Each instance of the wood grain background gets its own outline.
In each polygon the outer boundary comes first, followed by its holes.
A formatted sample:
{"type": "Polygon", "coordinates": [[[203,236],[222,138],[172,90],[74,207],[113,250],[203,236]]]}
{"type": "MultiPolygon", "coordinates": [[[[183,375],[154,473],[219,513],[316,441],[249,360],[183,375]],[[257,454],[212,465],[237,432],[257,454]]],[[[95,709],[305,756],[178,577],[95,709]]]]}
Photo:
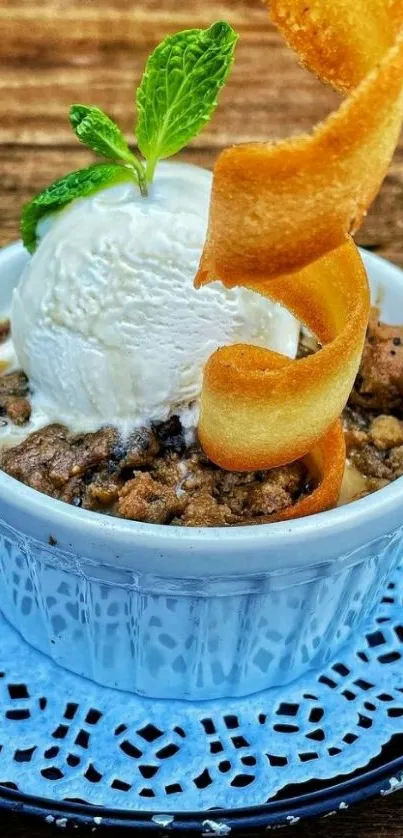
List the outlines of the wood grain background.
{"type": "MultiPolygon", "coordinates": [[[[17,237],[20,204],[49,182],[67,171],[87,164],[92,157],[73,137],[67,121],[68,106],[75,101],[98,104],[117,119],[130,139],[133,122],[133,92],[150,49],[166,34],[188,26],[204,26],[221,17],[227,18],[241,34],[234,71],[212,122],[181,156],[185,159],[211,166],[220,149],[232,142],[287,136],[309,128],[337,104],[338,97],[297,66],[295,59],[269,24],[264,6],[257,0],[196,0],[64,0],[43,0],[35,4],[29,0],[0,0],[0,162],[2,199],[0,206],[0,245],[17,237]]],[[[403,265],[403,213],[402,209],[403,147],[401,143],[383,189],[359,236],[360,242],[403,265]]]]}
{"type": "MultiPolygon", "coordinates": [[[[212,167],[219,150],[230,143],[288,136],[308,129],[337,105],[338,97],[297,66],[295,59],[269,24],[264,6],[256,0],[112,0],[0,0],[0,244],[5,244],[18,237],[18,221],[21,204],[48,183],[70,170],[86,165],[93,158],[72,135],[67,118],[68,106],[75,101],[96,104],[109,112],[131,137],[133,122],[133,94],[149,51],[167,33],[191,26],[208,26],[213,20],[226,17],[241,34],[235,66],[213,121],[182,155],[183,159],[212,167]]],[[[402,141],[382,190],[358,238],[362,244],[403,266],[403,145],[402,141]]],[[[366,838],[403,835],[403,798],[396,796],[319,823],[282,831],[283,836],[366,838]]],[[[54,828],[0,812],[0,835],[5,838],[38,838],[60,832],[54,828]]]]}

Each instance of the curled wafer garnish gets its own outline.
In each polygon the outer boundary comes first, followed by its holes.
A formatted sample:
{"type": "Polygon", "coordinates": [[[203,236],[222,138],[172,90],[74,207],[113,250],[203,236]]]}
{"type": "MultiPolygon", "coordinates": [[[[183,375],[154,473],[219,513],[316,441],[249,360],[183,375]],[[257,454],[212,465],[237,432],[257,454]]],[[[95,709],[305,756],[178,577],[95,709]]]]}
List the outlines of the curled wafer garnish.
{"type": "MultiPolygon", "coordinates": [[[[323,348],[314,356],[294,361],[261,348],[242,345],[222,348],[209,359],[204,375],[199,432],[201,443],[209,457],[223,467],[238,470],[265,468],[287,463],[322,446],[344,407],[359,367],[369,310],[369,295],[364,268],[350,234],[356,230],[382,182],[395,149],[403,117],[403,13],[402,0],[391,0],[384,29],[386,2],[362,0],[316,0],[302,3],[298,0],[272,0],[274,18],[303,61],[323,79],[351,93],[338,110],[309,134],[278,143],[253,143],[224,150],[215,166],[208,236],[196,282],[197,286],[219,278],[226,286],[243,285],[285,305],[315,334],[323,348]]],[[[322,458],[318,489],[310,495],[313,507],[328,473],[329,458],[322,458]]],[[[339,462],[342,448],[341,435],[334,435],[325,444],[339,462]]],[[[304,513],[293,507],[293,516],[315,511],[307,505],[304,513]]],[[[329,496],[320,499],[321,508],[329,507],[329,496]]]]}
{"type": "Polygon", "coordinates": [[[401,26],[403,14],[403,0],[339,0],[327,2],[322,0],[296,0],[292,2],[280,0],[271,0],[270,5],[271,17],[282,32],[287,42],[297,53],[302,64],[314,72],[324,81],[343,92],[348,92],[356,87],[362,80],[384,57],[388,49],[392,47],[401,26]]]}
{"type": "Polygon", "coordinates": [[[235,470],[249,470],[283,465],[305,455],[325,433],[340,414],[347,400],[361,358],[369,307],[369,295],[366,274],[358,251],[351,240],[339,248],[296,274],[277,277],[265,283],[249,281],[247,287],[282,303],[310,328],[324,346],[317,354],[296,361],[263,348],[240,344],[219,349],[208,361],[205,369],[199,432],[202,445],[212,459],[224,468],[235,470]]]}

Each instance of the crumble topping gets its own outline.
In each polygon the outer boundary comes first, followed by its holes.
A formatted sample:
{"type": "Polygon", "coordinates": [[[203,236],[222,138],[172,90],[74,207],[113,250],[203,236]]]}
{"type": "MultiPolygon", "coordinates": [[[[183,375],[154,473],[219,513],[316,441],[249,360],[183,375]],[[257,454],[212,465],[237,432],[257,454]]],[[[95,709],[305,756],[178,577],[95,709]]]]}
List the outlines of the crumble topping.
{"type": "Polygon", "coordinates": [[[292,504],[311,489],[307,467],[300,462],[265,472],[241,473],[224,472],[209,461],[196,443],[186,449],[183,433],[179,435],[179,421],[174,418],[151,429],[141,429],[124,446],[115,430],[108,427],[91,434],[73,435],[62,425],[51,425],[31,434],[19,445],[2,452],[1,465],[6,472],[39,491],[81,507],[150,523],[196,526],[213,526],[252,522],[265,519],[279,510],[292,504]]]}
{"type": "MultiPolygon", "coordinates": [[[[190,444],[178,416],[173,416],[168,421],[139,429],[124,443],[113,427],[105,427],[95,433],[73,434],[63,425],[50,425],[30,434],[17,446],[3,450],[0,456],[0,466],[9,474],[39,491],[80,507],[143,522],[184,526],[223,526],[268,522],[276,513],[292,505],[312,491],[314,485],[305,463],[300,461],[275,469],[245,473],[224,471],[209,461],[196,441],[190,444]]],[[[372,310],[360,370],[343,416],[347,453],[346,475],[340,502],[347,502],[381,488],[403,474],[403,326],[390,327],[379,322],[377,310],[372,310]]],[[[18,371],[0,376],[0,411],[6,420],[22,425],[30,416],[29,383],[25,375],[18,371]]],[[[300,341],[299,358],[316,350],[317,344],[313,338],[303,334],[300,341]]]]}

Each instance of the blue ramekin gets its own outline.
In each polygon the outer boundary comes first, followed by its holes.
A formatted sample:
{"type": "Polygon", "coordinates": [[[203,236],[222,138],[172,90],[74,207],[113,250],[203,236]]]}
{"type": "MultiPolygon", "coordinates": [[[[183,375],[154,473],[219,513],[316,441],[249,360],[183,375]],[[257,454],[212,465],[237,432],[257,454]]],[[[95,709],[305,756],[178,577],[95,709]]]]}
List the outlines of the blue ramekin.
{"type": "MultiPolygon", "coordinates": [[[[243,527],[190,529],[138,523],[82,510],[45,496],[0,472],[0,609],[27,641],[64,667],[106,685],[152,697],[202,699],[243,695],[287,682],[334,657],[375,604],[386,578],[399,560],[403,534],[403,477],[370,496],[343,507],[296,521],[243,527]]],[[[374,301],[379,300],[385,321],[403,322],[403,273],[385,261],[366,253],[374,301]]],[[[19,243],[0,252],[0,310],[6,307],[27,256],[19,243]]]]}

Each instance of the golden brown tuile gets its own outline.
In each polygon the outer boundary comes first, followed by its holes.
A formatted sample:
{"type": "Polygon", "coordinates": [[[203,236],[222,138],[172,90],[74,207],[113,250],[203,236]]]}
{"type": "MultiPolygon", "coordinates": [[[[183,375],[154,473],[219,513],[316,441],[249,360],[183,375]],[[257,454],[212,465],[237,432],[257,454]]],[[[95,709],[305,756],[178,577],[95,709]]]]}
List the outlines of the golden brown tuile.
{"type": "MultiPolygon", "coordinates": [[[[274,467],[309,453],[314,458],[317,445],[340,464],[343,451],[342,437],[333,430],[352,387],[361,356],[369,310],[369,294],[364,268],[350,235],[357,230],[386,173],[398,139],[403,117],[403,0],[291,0],[271,0],[272,17],[303,63],[315,71],[321,80],[350,93],[339,109],[309,134],[276,143],[251,143],[225,150],[215,166],[208,235],[196,282],[198,286],[219,278],[227,286],[243,285],[287,306],[316,336],[323,347],[316,355],[294,361],[261,348],[243,345],[222,348],[209,359],[204,374],[199,431],[201,442],[209,457],[224,468],[243,470],[274,467]]],[[[321,462],[319,486],[301,512],[296,504],[291,514],[296,516],[318,510],[318,492],[327,486],[331,457],[316,455],[316,462],[321,462]]],[[[319,508],[329,508],[329,495],[321,491],[319,508]]],[[[343,470],[339,467],[336,489],[338,493],[343,470]]]]}

